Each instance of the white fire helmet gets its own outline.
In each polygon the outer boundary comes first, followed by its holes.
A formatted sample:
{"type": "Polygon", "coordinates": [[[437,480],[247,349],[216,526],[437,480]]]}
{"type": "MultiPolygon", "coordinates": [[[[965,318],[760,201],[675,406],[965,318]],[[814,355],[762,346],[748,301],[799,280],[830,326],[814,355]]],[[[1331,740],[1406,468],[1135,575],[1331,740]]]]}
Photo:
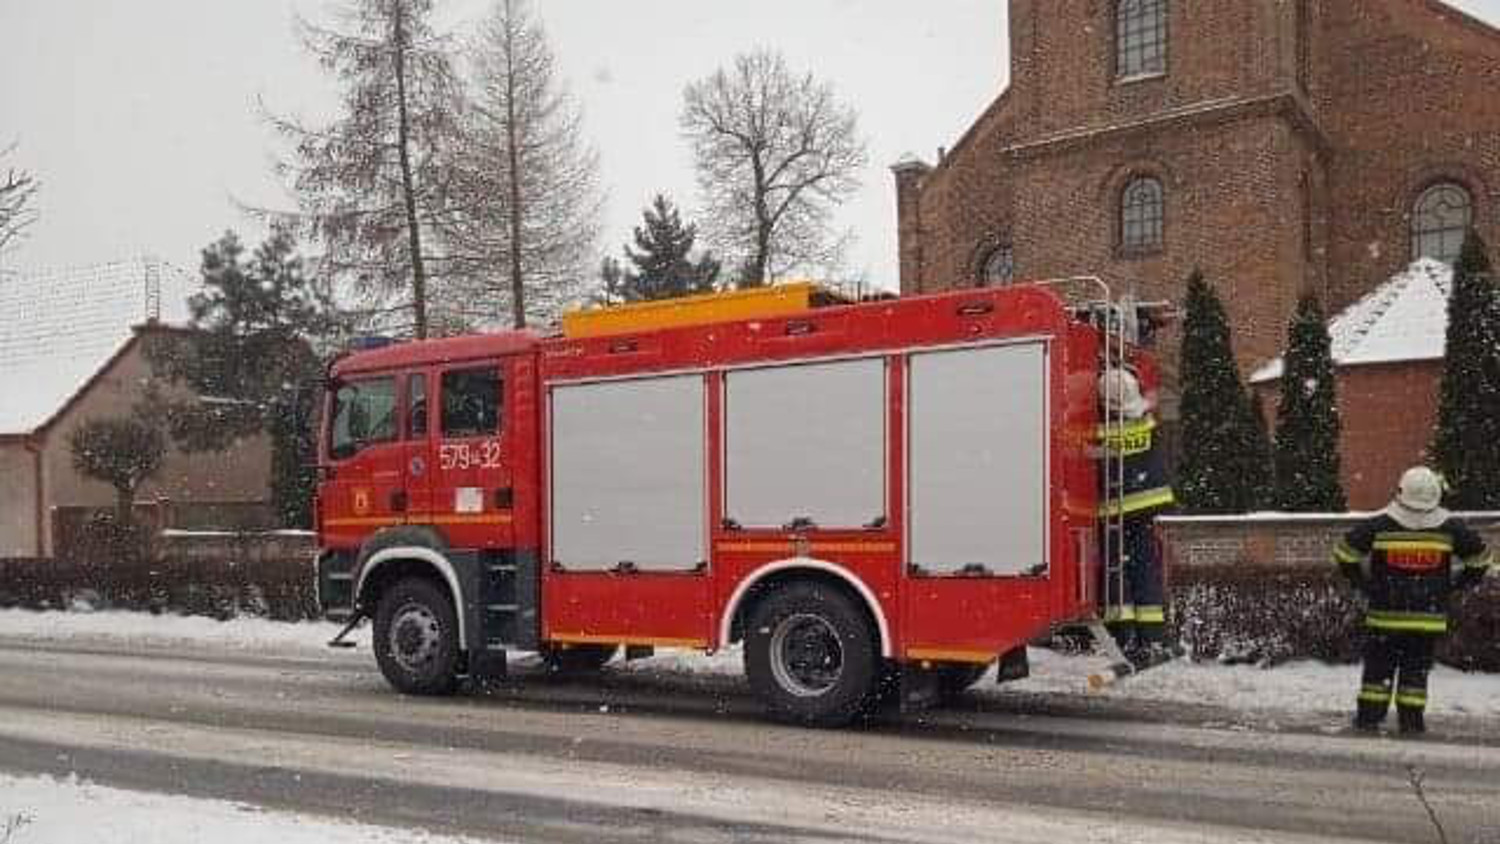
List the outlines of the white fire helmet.
{"type": "Polygon", "coordinates": [[[1441,502],[1443,491],[1443,482],[1440,476],[1431,469],[1424,466],[1418,466],[1407,470],[1400,479],[1396,499],[1399,504],[1409,510],[1419,513],[1427,513],[1436,510],[1441,502]]]}
{"type": "Polygon", "coordinates": [[[1150,406],[1142,394],[1138,379],[1130,371],[1119,368],[1110,368],[1100,377],[1098,387],[1102,400],[1109,411],[1118,412],[1129,418],[1138,418],[1145,415],[1150,406]]]}

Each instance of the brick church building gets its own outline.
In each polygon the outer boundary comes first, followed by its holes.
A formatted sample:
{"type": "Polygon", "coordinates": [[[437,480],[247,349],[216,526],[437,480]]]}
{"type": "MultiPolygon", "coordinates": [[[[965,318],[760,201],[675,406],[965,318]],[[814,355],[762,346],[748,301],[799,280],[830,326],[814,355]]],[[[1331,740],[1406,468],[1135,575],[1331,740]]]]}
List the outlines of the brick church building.
{"type": "Polygon", "coordinates": [[[1223,296],[1233,321],[1237,354],[1245,372],[1280,353],[1288,317],[1304,288],[1319,292],[1330,314],[1339,311],[1423,255],[1451,261],[1468,225],[1500,246],[1500,31],[1437,0],[1009,0],[1010,83],[962,138],[933,165],[910,157],[894,166],[898,198],[901,288],[904,293],[1093,273],[1144,299],[1181,300],[1188,272],[1201,267],[1223,296]]]}

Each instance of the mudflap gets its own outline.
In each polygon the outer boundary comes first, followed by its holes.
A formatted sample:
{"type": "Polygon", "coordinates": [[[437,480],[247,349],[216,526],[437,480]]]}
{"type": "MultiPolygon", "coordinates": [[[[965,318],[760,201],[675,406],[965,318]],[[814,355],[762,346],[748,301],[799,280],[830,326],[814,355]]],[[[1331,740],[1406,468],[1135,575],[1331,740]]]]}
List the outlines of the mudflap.
{"type": "Polygon", "coordinates": [[[469,655],[469,673],[472,679],[478,682],[495,681],[503,679],[508,675],[508,666],[507,651],[498,649],[492,650],[487,649],[469,655]]]}
{"type": "Polygon", "coordinates": [[[939,671],[908,665],[901,665],[896,668],[897,709],[901,715],[921,712],[934,708],[942,702],[942,691],[939,671]]]}
{"type": "Polygon", "coordinates": [[[1028,652],[1026,646],[1022,645],[1011,650],[1002,655],[999,661],[996,673],[996,684],[1002,684],[1025,679],[1030,676],[1028,652]]]}

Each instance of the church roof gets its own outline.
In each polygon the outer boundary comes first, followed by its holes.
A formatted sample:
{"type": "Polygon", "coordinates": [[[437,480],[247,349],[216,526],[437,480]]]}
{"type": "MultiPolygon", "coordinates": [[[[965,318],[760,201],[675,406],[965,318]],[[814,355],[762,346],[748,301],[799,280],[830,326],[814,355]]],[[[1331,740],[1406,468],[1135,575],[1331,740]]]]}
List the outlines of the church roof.
{"type": "MultiPolygon", "coordinates": [[[[1335,366],[1342,366],[1442,359],[1444,355],[1447,321],[1447,305],[1452,279],[1452,269],[1447,264],[1428,258],[1418,260],[1334,317],[1328,325],[1335,366]]],[[[1279,357],[1256,370],[1250,377],[1251,384],[1280,379],[1284,361],[1279,357]]]]}

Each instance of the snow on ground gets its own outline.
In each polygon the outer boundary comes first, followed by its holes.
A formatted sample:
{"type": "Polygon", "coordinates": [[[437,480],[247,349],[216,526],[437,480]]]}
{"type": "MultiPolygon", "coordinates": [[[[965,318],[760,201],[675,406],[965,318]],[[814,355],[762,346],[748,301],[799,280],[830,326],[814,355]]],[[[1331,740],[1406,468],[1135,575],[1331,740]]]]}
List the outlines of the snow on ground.
{"type": "MultiPolygon", "coordinates": [[[[205,618],[123,612],[39,612],[0,609],[0,639],[67,643],[85,646],[91,642],[153,648],[183,648],[269,656],[349,658],[369,661],[369,626],[364,624],[351,638],[362,646],[354,653],[330,651],[324,644],[338,632],[339,626],[325,621],[294,624],[247,618],[221,622],[205,618]]],[[[1296,662],[1265,670],[1255,666],[1177,661],[1094,693],[1121,700],[1163,703],[1176,702],[1225,707],[1232,710],[1302,713],[1341,713],[1350,707],[1359,682],[1359,666],[1296,662]]],[[[976,685],[978,695],[999,698],[1011,694],[1077,694],[1086,691],[1088,675],[1104,668],[1107,662],[1095,656],[1071,656],[1034,648],[1030,652],[1032,677],[997,687],[990,677],[976,685]]],[[[1431,675],[1432,712],[1500,719],[1500,674],[1469,674],[1439,665],[1431,675]]],[[[626,664],[615,662],[616,670],[673,675],[737,676],[742,673],[741,653],[737,646],[713,655],[676,650],[626,664]]]]}
{"type": "MultiPolygon", "coordinates": [[[[93,641],[149,647],[191,646],[198,648],[270,655],[321,656],[330,653],[325,644],[336,635],[340,626],[329,622],[283,623],[254,618],[237,618],[222,622],[210,618],[117,611],[89,612],[42,612],[9,609],[0,611],[0,638],[81,644],[93,641]]],[[[362,645],[368,645],[368,625],[355,632],[351,638],[362,645]]]]}
{"type": "Polygon", "coordinates": [[[122,790],[100,786],[74,778],[58,780],[47,777],[16,778],[0,774],[0,840],[13,844],[70,844],[81,840],[105,844],[194,844],[211,840],[218,844],[258,844],[269,841],[286,844],[460,844],[473,840],[443,837],[412,830],[376,827],[264,810],[243,804],[122,790]]]}
{"type": "MultiPolygon", "coordinates": [[[[1352,707],[1361,674],[1358,665],[1332,665],[1310,661],[1294,662],[1271,668],[1179,660],[1093,693],[1117,699],[1161,703],[1185,703],[1222,707],[1233,710],[1301,713],[1342,713],[1352,707]]],[[[997,687],[992,672],[975,685],[974,692],[982,697],[999,698],[1016,694],[1077,694],[1087,691],[1089,675],[1104,671],[1109,661],[1101,657],[1067,655],[1033,647],[1029,652],[1031,677],[997,687]]],[[[1431,674],[1431,713],[1500,718],[1500,675],[1468,673],[1438,665],[1431,674]]],[[[630,663],[626,670],[678,674],[739,675],[742,671],[741,653],[737,645],[716,655],[674,652],[630,663]]]]}

